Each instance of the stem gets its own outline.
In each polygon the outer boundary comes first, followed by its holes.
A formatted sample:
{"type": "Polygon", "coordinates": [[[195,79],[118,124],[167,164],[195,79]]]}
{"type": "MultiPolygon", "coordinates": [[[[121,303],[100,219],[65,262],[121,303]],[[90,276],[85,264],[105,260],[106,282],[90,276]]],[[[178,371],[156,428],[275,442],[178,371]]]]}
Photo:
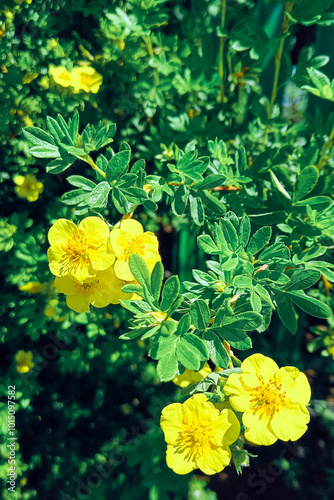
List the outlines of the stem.
{"type": "Polygon", "coordinates": [[[323,146],[321,152],[320,158],[317,165],[317,167],[320,171],[323,168],[326,163],[326,156],[327,152],[331,146],[333,142],[334,138],[334,126],[327,141],[323,146]]]}
{"type": "Polygon", "coordinates": [[[87,163],[103,177],[106,178],[106,174],[96,165],[92,158],[88,155],[84,157],[78,157],[87,163]]]}
{"type": "MultiPolygon", "coordinates": [[[[148,52],[152,59],[153,57],[154,59],[154,53],[150,36],[144,36],[143,39],[145,42],[147,49],[148,52]]],[[[159,76],[158,72],[156,68],[154,68],[153,76],[154,78],[155,86],[158,86],[159,84],[159,76]]]]}
{"type": "MultiPolygon", "coordinates": [[[[223,62],[224,52],[225,36],[221,36],[220,41],[219,62],[219,76],[221,81],[220,85],[221,97],[220,95],[221,102],[224,102],[225,95],[224,82],[224,67],[223,62]]],[[[221,27],[223,31],[225,26],[226,12],[226,0],[221,0],[222,17],[221,18],[221,27]]]]}
{"type": "MultiPolygon", "coordinates": [[[[269,121],[272,116],[274,106],[277,95],[280,70],[283,52],[284,44],[290,25],[290,21],[287,15],[293,8],[294,0],[285,3],[284,19],[282,25],[282,34],[284,35],[281,40],[275,56],[275,71],[272,91],[269,109],[268,116],[269,121]]],[[[269,130],[269,124],[267,124],[264,136],[264,144],[265,146],[267,141],[269,130]]]]}

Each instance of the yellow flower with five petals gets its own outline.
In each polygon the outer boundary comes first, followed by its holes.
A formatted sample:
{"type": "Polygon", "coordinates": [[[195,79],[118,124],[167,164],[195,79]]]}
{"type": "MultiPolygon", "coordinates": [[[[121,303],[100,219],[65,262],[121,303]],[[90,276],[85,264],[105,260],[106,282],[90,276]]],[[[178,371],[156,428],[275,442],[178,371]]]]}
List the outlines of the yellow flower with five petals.
{"type": "Polygon", "coordinates": [[[111,231],[110,236],[111,245],[117,258],[115,265],[115,274],[119,279],[127,281],[133,281],[134,279],[129,266],[129,259],[131,254],[136,254],[143,258],[151,273],[157,261],[161,260],[158,250],[158,241],[156,236],[151,231],[144,232],[142,225],[137,221],[133,219],[125,219],[120,222],[120,227],[116,227],[111,231]]]}
{"type": "Polygon", "coordinates": [[[33,353],[30,351],[19,350],[16,354],[15,357],[16,364],[17,364],[16,368],[19,373],[26,373],[30,371],[34,366],[34,364],[32,360],[33,358],[33,353]]]}
{"type": "Polygon", "coordinates": [[[186,474],[198,468],[206,474],[212,474],[222,471],[231,461],[231,452],[229,446],[235,442],[239,436],[240,430],[239,422],[233,411],[226,409],[222,411],[217,410],[204,394],[196,394],[182,404],[176,403],[169,405],[163,409],[161,417],[161,427],[164,433],[167,444],[167,465],[178,474],[186,474]]]}
{"type": "Polygon", "coordinates": [[[97,72],[94,68],[90,66],[86,66],[80,67],[79,66],[72,69],[70,76],[71,76],[71,84],[76,92],[82,90],[88,93],[88,92],[97,93],[103,81],[102,75],[97,72]]]}
{"type": "Polygon", "coordinates": [[[129,294],[122,292],[122,288],[125,284],[125,282],[117,278],[112,267],[108,269],[109,270],[97,272],[95,277],[87,280],[83,283],[79,283],[73,280],[70,276],[56,277],[55,282],[55,286],[58,291],[67,295],[66,302],[68,307],[78,313],[88,312],[90,304],[98,308],[102,308],[112,304],[118,304],[121,299],[126,300],[133,298],[133,294],[129,294]]]}
{"type": "Polygon", "coordinates": [[[111,267],[115,260],[115,256],[110,247],[109,238],[110,231],[108,226],[103,220],[98,217],[87,217],[76,226],[73,222],[66,219],[59,219],[50,229],[48,235],[49,242],[51,246],[48,251],[48,257],[50,270],[57,277],[70,276],[80,284],[87,280],[96,276],[98,271],[104,271],[111,267]]]}
{"type": "Polygon", "coordinates": [[[42,182],[39,182],[35,176],[31,174],[25,176],[19,175],[15,175],[13,178],[14,182],[16,185],[15,190],[17,194],[20,198],[26,198],[28,201],[33,202],[37,200],[40,194],[43,190],[43,186],[42,182]]]}
{"type": "Polygon", "coordinates": [[[279,439],[286,441],[290,440],[294,441],[300,438],[306,431],[310,416],[306,406],[310,400],[311,392],[307,377],[296,368],[288,366],[280,369],[273,360],[261,354],[254,354],[246,359],[241,365],[241,373],[234,373],[230,375],[224,387],[225,394],[230,396],[229,401],[232,407],[239,412],[243,412],[242,421],[246,428],[245,433],[245,438],[252,443],[260,445],[271,445],[279,439]]]}

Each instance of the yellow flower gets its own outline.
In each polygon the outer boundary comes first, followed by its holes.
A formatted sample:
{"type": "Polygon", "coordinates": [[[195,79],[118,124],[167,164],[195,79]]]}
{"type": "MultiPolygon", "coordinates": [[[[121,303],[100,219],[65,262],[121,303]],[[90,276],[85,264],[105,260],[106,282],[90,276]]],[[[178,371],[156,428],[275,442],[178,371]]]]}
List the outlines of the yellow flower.
{"type": "Polygon", "coordinates": [[[40,75],[36,72],[29,72],[25,74],[22,81],[23,84],[28,84],[30,83],[40,75]]]}
{"type": "Polygon", "coordinates": [[[57,311],[56,308],[51,305],[48,305],[44,310],[44,315],[48,318],[52,318],[56,315],[57,311]]]}
{"type": "Polygon", "coordinates": [[[23,120],[25,125],[28,127],[30,127],[34,126],[34,124],[32,120],[29,116],[24,116],[23,120]]]}
{"type": "Polygon", "coordinates": [[[103,271],[109,268],[114,262],[115,256],[111,251],[109,241],[109,227],[103,220],[98,217],[87,217],[81,221],[78,227],[72,222],[66,219],[59,219],[50,229],[48,235],[49,242],[51,246],[48,251],[49,266],[52,273],[56,276],[60,277],[69,275],[81,284],[86,280],[95,277],[98,271],[103,271]]]}
{"type": "Polygon", "coordinates": [[[25,3],[30,4],[32,3],[32,0],[14,0],[15,2],[16,3],[20,5],[22,5],[23,2],[27,2],[25,3]]]}
{"type": "Polygon", "coordinates": [[[134,295],[122,292],[122,288],[126,283],[117,278],[112,267],[105,271],[97,272],[95,277],[88,280],[83,283],[79,283],[75,281],[68,276],[62,277],[56,277],[55,281],[55,285],[58,292],[63,293],[67,295],[66,302],[69,308],[78,313],[88,312],[90,304],[98,308],[102,308],[107,306],[111,303],[118,304],[121,299],[126,300],[130,300],[134,295]]]}
{"type": "Polygon", "coordinates": [[[39,293],[43,290],[44,286],[44,285],[39,282],[29,282],[25,284],[20,286],[19,289],[20,290],[28,293],[35,294],[39,293]]]}
{"type": "Polygon", "coordinates": [[[290,440],[294,441],[300,438],[306,431],[310,416],[306,407],[311,397],[310,387],[306,376],[294,367],[279,368],[273,360],[260,354],[254,354],[246,359],[241,365],[242,374],[234,373],[230,375],[224,388],[225,394],[230,396],[229,400],[231,405],[236,411],[243,412],[243,423],[246,427],[245,438],[250,442],[261,445],[271,445],[279,439],[286,441],[290,440]]]}
{"type": "Polygon", "coordinates": [[[29,372],[30,369],[34,367],[34,363],[32,361],[33,355],[34,354],[30,351],[19,350],[15,355],[15,359],[17,364],[16,368],[19,373],[25,373],[29,372]]]}
{"type": "Polygon", "coordinates": [[[187,369],[185,371],[182,375],[176,375],[172,381],[172,382],[177,385],[183,388],[187,387],[192,384],[199,382],[211,373],[211,370],[207,362],[205,364],[202,369],[197,372],[187,369]]]}
{"type": "Polygon", "coordinates": [[[115,273],[118,278],[127,281],[133,281],[134,279],[129,266],[129,259],[131,254],[136,254],[142,257],[146,263],[150,271],[152,271],[156,262],[161,260],[158,250],[158,241],[155,235],[150,232],[144,232],[142,226],[138,221],[131,219],[125,219],[121,221],[120,226],[113,229],[110,234],[111,245],[117,258],[115,265],[115,273]]]}
{"type": "Polygon", "coordinates": [[[231,452],[229,446],[239,437],[240,426],[237,418],[231,410],[226,409],[220,412],[209,402],[204,394],[196,394],[182,404],[178,403],[171,404],[163,409],[161,417],[161,427],[164,433],[167,444],[167,465],[178,474],[186,474],[193,470],[198,468],[206,474],[212,474],[222,471],[231,461],[231,452]]]}
{"type": "Polygon", "coordinates": [[[328,353],[333,357],[334,360],[334,346],[331,346],[327,348],[328,353]]]}
{"type": "Polygon", "coordinates": [[[76,92],[78,92],[81,90],[88,92],[97,93],[102,83],[103,79],[102,75],[95,71],[94,67],[88,66],[83,67],[75,67],[71,72],[71,84],[76,92]]]}
{"type": "Polygon", "coordinates": [[[70,72],[63,66],[56,67],[54,66],[50,66],[49,69],[49,75],[53,78],[54,82],[61,86],[66,88],[72,85],[72,77],[70,72]]]}
{"type": "Polygon", "coordinates": [[[21,198],[26,198],[28,201],[33,202],[37,200],[40,194],[43,190],[43,184],[37,180],[35,176],[31,174],[26,175],[28,176],[16,175],[14,176],[13,180],[16,185],[15,190],[17,194],[21,198]]]}

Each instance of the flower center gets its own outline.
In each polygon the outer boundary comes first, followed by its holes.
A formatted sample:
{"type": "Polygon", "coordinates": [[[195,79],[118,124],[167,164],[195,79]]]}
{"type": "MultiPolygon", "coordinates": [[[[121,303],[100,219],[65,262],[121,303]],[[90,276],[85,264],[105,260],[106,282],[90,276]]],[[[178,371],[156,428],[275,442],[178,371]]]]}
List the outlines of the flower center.
{"type": "Polygon", "coordinates": [[[202,455],[205,449],[212,447],[213,432],[209,425],[204,425],[200,423],[191,422],[185,425],[185,430],[181,433],[180,440],[182,444],[182,447],[189,448],[192,454],[202,455]]]}
{"type": "Polygon", "coordinates": [[[63,248],[66,256],[63,263],[63,272],[69,273],[74,270],[81,266],[89,264],[89,256],[87,253],[89,246],[86,238],[83,232],[79,230],[77,230],[76,234],[71,238],[68,241],[67,245],[64,245],[63,248]]]}
{"type": "Polygon", "coordinates": [[[94,291],[94,290],[97,286],[99,282],[99,280],[95,280],[95,281],[87,283],[80,284],[78,283],[75,284],[75,287],[78,292],[79,293],[85,295],[91,295],[94,291]]]}
{"type": "Polygon", "coordinates": [[[254,413],[257,412],[264,414],[268,416],[272,416],[275,412],[279,412],[281,408],[287,406],[289,401],[286,395],[286,392],[282,392],[282,384],[278,385],[274,379],[270,379],[267,385],[263,380],[260,385],[253,389],[253,397],[251,401],[251,408],[254,413]]]}
{"type": "Polygon", "coordinates": [[[80,73],[80,82],[81,86],[89,86],[93,84],[94,82],[92,76],[84,73],[80,73]]]}
{"type": "Polygon", "coordinates": [[[140,235],[134,237],[127,235],[129,234],[124,234],[124,239],[126,243],[126,248],[124,252],[125,259],[129,259],[130,255],[132,254],[143,255],[145,251],[145,246],[143,243],[143,237],[140,235]]]}
{"type": "Polygon", "coordinates": [[[66,72],[62,72],[59,76],[60,79],[66,82],[70,82],[71,80],[71,79],[70,75],[66,72]]]}

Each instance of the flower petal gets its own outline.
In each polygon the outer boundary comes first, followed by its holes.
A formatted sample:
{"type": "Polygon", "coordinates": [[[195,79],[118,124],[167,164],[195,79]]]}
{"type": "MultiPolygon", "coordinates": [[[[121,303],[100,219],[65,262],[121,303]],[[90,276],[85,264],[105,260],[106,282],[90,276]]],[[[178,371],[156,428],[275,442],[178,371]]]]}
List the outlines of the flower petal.
{"type": "Polygon", "coordinates": [[[222,471],[225,467],[229,465],[231,458],[231,453],[228,447],[218,446],[220,447],[207,448],[201,456],[196,457],[196,463],[198,468],[203,472],[209,475],[217,473],[222,471]]]}
{"type": "Polygon", "coordinates": [[[241,364],[241,368],[242,372],[249,373],[255,372],[258,376],[268,382],[271,377],[275,375],[275,373],[279,370],[278,366],[272,359],[265,356],[261,354],[254,354],[249,357],[241,364]]]}
{"type": "Polygon", "coordinates": [[[268,427],[270,420],[270,415],[266,416],[265,414],[258,415],[260,414],[249,411],[246,411],[243,415],[242,422],[246,426],[246,430],[244,434],[246,439],[252,443],[267,446],[273,444],[278,439],[268,427]]]}
{"type": "Polygon", "coordinates": [[[69,308],[78,313],[89,312],[90,300],[90,295],[86,294],[79,293],[72,295],[68,295],[66,299],[66,302],[69,308]]]}
{"type": "Polygon", "coordinates": [[[132,219],[123,219],[120,224],[120,230],[123,232],[128,233],[132,236],[137,236],[143,234],[143,228],[141,224],[136,220],[132,219]]]}
{"type": "Polygon", "coordinates": [[[294,441],[298,439],[306,432],[308,423],[310,419],[309,411],[304,407],[298,404],[288,407],[281,407],[279,411],[275,413],[271,420],[269,428],[275,435],[279,439],[286,441],[290,440],[294,441]]]}
{"type": "Polygon", "coordinates": [[[54,283],[56,288],[59,293],[63,293],[67,295],[72,295],[77,293],[77,290],[75,286],[76,282],[73,280],[68,276],[63,276],[65,277],[56,277],[54,283]]]}
{"type": "Polygon", "coordinates": [[[61,247],[67,244],[69,239],[71,239],[77,232],[77,227],[72,221],[65,219],[59,219],[50,229],[48,235],[48,240],[50,244],[56,246],[61,247]]]}
{"type": "Polygon", "coordinates": [[[276,380],[278,384],[282,384],[283,389],[286,393],[286,396],[294,402],[299,403],[305,406],[308,404],[311,397],[311,390],[310,385],[307,378],[305,374],[300,372],[297,368],[293,367],[284,367],[279,370],[276,375],[276,380]]]}
{"type": "Polygon", "coordinates": [[[160,425],[165,435],[165,439],[168,444],[176,444],[180,437],[180,433],[182,432],[183,428],[183,409],[182,404],[178,403],[173,403],[164,408],[161,415],[160,425]]]}
{"type": "Polygon", "coordinates": [[[183,448],[180,446],[168,444],[167,449],[166,459],[168,467],[172,469],[176,473],[182,475],[186,474],[197,468],[197,465],[191,452],[188,448],[183,448]]]}
{"type": "Polygon", "coordinates": [[[111,267],[115,260],[115,256],[114,253],[108,253],[106,244],[103,245],[96,249],[91,249],[91,248],[87,251],[92,267],[96,271],[102,271],[106,270],[111,267]]]}
{"type": "Polygon", "coordinates": [[[101,218],[92,216],[91,217],[87,217],[81,221],[79,225],[79,229],[83,231],[87,239],[88,244],[91,246],[100,246],[101,244],[106,242],[109,237],[110,231],[108,226],[106,222],[104,222],[101,218]]]}

